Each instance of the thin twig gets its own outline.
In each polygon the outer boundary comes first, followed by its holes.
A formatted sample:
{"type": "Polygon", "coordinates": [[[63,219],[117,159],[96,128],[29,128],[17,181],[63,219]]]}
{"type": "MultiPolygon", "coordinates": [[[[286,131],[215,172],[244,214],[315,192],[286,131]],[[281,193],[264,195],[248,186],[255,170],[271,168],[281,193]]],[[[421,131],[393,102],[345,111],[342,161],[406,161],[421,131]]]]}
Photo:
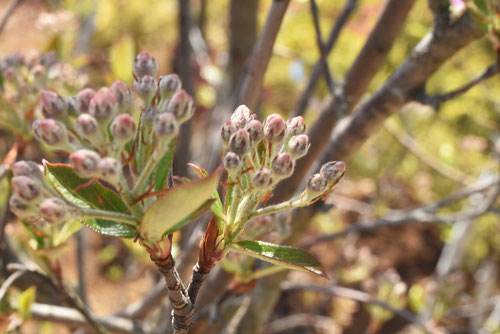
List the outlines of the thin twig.
{"type": "Polygon", "coordinates": [[[305,314],[294,314],[277,319],[271,322],[264,327],[263,333],[266,334],[278,333],[298,327],[312,327],[316,329],[320,329],[322,333],[337,333],[336,329],[341,333],[341,329],[337,322],[334,321],[331,317],[327,316],[314,315],[309,313],[305,314]]]}
{"type": "Polygon", "coordinates": [[[0,33],[2,32],[9,19],[18,5],[20,4],[22,0],[12,0],[10,4],[1,20],[0,21],[0,33]]]}
{"type": "Polygon", "coordinates": [[[85,264],[85,260],[86,229],[82,229],[76,233],[76,254],[77,266],[78,284],[77,288],[78,294],[81,299],[84,303],[87,303],[86,286],[85,271],[86,273],[85,264]]]}
{"type": "Polygon", "coordinates": [[[8,290],[16,281],[19,278],[24,274],[25,270],[21,269],[16,271],[7,278],[1,286],[0,289],[0,301],[3,299],[8,290]]]}

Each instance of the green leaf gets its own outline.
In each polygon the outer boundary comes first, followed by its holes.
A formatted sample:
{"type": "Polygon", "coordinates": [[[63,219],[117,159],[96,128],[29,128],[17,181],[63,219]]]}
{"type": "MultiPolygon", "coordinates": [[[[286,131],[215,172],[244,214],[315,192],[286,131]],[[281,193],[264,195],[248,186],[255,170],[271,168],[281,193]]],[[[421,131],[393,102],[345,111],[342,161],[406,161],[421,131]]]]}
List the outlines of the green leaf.
{"type": "Polygon", "coordinates": [[[18,310],[22,319],[25,320],[29,319],[31,316],[31,306],[35,300],[36,292],[36,288],[35,286],[31,286],[31,287],[22,292],[20,296],[18,298],[18,310]]]}
{"type": "Polygon", "coordinates": [[[207,200],[211,199],[213,193],[217,187],[221,168],[218,168],[215,172],[203,179],[191,181],[173,188],[168,189],[164,196],[160,198],[147,209],[140,225],[140,233],[143,238],[154,241],[161,240],[165,233],[173,228],[181,222],[189,217],[204,204],[207,200]]]}
{"type": "Polygon", "coordinates": [[[489,15],[489,7],[485,0],[473,0],[474,4],[484,13],[482,14],[489,15]]]}
{"type": "Polygon", "coordinates": [[[155,174],[154,172],[155,192],[163,189],[169,173],[174,155],[175,151],[176,143],[176,138],[169,143],[169,149],[165,155],[161,158],[156,167],[155,174]]]}
{"type": "Polygon", "coordinates": [[[313,273],[323,277],[328,278],[320,263],[311,255],[309,253],[302,249],[289,246],[278,245],[260,241],[240,241],[231,245],[232,248],[237,251],[276,265],[286,267],[292,269],[313,273]]]}
{"type": "Polygon", "coordinates": [[[101,234],[115,237],[128,238],[133,238],[137,235],[137,231],[135,230],[129,225],[122,224],[112,221],[100,219],[82,219],[81,222],[86,225],[91,229],[101,234]]]}
{"type": "Polygon", "coordinates": [[[110,53],[110,64],[111,70],[115,79],[120,79],[128,84],[132,83],[132,73],[131,69],[135,58],[135,48],[133,39],[130,37],[124,37],[117,42],[111,46],[110,53]]]}
{"type": "Polygon", "coordinates": [[[211,207],[215,200],[216,199],[209,199],[187,217],[176,224],[163,233],[163,237],[167,235],[171,234],[179,230],[186,225],[193,221],[201,215],[211,207]]]}

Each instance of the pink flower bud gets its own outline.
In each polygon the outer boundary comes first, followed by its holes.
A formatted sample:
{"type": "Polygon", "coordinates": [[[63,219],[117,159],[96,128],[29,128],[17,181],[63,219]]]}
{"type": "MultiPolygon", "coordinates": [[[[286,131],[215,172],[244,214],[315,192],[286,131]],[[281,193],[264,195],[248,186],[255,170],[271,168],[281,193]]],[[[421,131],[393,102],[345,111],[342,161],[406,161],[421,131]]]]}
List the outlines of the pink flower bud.
{"type": "Polygon", "coordinates": [[[174,94],[180,91],[181,87],[181,83],[179,77],[175,74],[168,74],[170,75],[161,76],[159,82],[159,88],[161,99],[166,101],[167,100],[171,98],[174,94]]]}
{"type": "Polygon", "coordinates": [[[271,171],[265,168],[260,168],[254,173],[253,178],[252,180],[255,187],[259,189],[263,189],[263,190],[271,188],[271,187],[273,183],[273,175],[271,171]]]}
{"type": "Polygon", "coordinates": [[[89,110],[89,106],[92,99],[95,95],[96,93],[93,89],[89,88],[87,88],[82,90],[76,95],[75,104],[75,108],[77,112],[82,113],[87,113],[89,110]]]}
{"type": "Polygon", "coordinates": [[[9,203],[9,207],[12,212],[17,216],[22,219],[33,219],[39,216],[38,207],[35,205],[30,206],[21,200],[18,196],[14,194],[10,198],[9,203]]]}
{"type": "Polygon", "coordinates": [[[114,138],[121,141],[127,141],[135,137],[136,127],[133,117],[128,114],[122,114],[115,118],[111,125],[110,130],[114,138]]]}
{"type": "Polygon", "coordinates": [[[297,159],[303,157],[307,152],[310,146],[308,136],[306,135],[296,135],[291,138],[288,145],[289,149],[290,152],[295,159],[297,159]]]}
{"type": "Polygon", "coordinates": [[[325,177],[321,174],[320,173],[316,173],[312,175],[308,178],[307,185],[307,189],[313,192],[313,193],[320,194],[324,193],[327,189],[327,181],[325,177]]]}
{"type": "Polygon", "coordinates": [[[156,61],[149,52],[143,50],[135,59],[133,65],[133,72],[139,79],[146,75],[155,76],[158,71],[158,65],[156,61]]]}
{"type": "Polygon", "coordinates": [[[234,124],[240,128],[244,128],[247,123],[256,118],[255,114],[252,113],[246,105],[240,105],[240,106],[236,108],[231,116],[231,120],[234,124]]]}
{"type": "Polygon", "coordinates": [[[35,137],[39,140],[43,142],[48,145],[54,146],[59,145],[67,139],[67,131],[65,125],[53,119],[44,119],[42,120],[35,120],[32,126],[35,137]]]}
{"type": "Polygon", "coordinates": [[[344,163],[341,161],[332,161],[325,164],[321,167],[320,174],[322,174],[326,179],[328,183],[335,183],[339,181],[343,176],[345,172],[346,167],[344,163]]]}
{"type": "Polygon", "coordinates": [[[224,156],[223,161],[223,165],[226,170],[231,173],[238,172],[241,168],[243,163],[241,158],[240,157],[240,156],[233,152],[229,152],[224,156]]]}
{"type": "Polygon", "coordinates": [[[145,126],[150,129],[159,113],[157,107],[153,106],[151,106],[145,111],[141,114],[141,123],[145,125],[145,126]]]}
{"type": "Polygon", "coordinates": [[[185,90],[181,90],[172,97],[168,105],[167,110],[175,115],[179,123],[183,123],[189,120],[193,116],[194,112],[193,101],[191,97],[185,90]]]}
{"type": "Polygon", "coordinates": [[[65,221],[68,213],[66,203],[62,199],[54,197],[55,198],[50,198],[44,199],[40,205],[40,213],[41,217],[45,219],[49,223],[55,224],[60,223],[65,221]]]}
{"type": "Polygon", "coordinates": [[[231,121],[226,121],[223,126],[221,130],[221,136],[224,143],[228,144],[231,137],[238,129],[238,127],[231,121]]]}
{"type": "Polygon", "coordinates": [[[156,95],[157,85],[156,81],[154,77],[150,75],[146,75],[134,80],[134,87],[137,92],[141,98],[149,103],[154,97],[156,95]]]}
{"type": "Polygon", "coordinates": [[[106,157],[99,162],[98,169],[99,169],[100,175],[103,179],[108,181],[112,183],[116,183],[118,181],[121,171],[121,164],[118,160],[111,157],[106,157]]]}
{"type": "Polygon", "coordinates": [[[296,136],[297,135],[304,134],[306,130],[306,125],[303,117],[302,116],[298,116],[291,119],[286,122],[287,133],[290,135],[296,136]]]}
{"type": "Polygon", "coordinates": [[[283,177],[287,177],[291,175],[293,172],[295,163],[290,153],[284,152],[286,153],[281,153],[274,157],[271,163],[271,167],[273,172],[278,175],[283,177]]]}
{"type": "Polygon", "coordinates": [[[89,113],[99,121],[102,120],[108,121],[116,114],[118,109],[118,105],[116,100],[113,94],[109,88],[105,87],[99,89],[95,95],[91,100],[89,106],[89,113]]]}
{"type": "Polygon", "coordinates": [[[75,171],[80,177],[84,178],[88,178],[95,177],[99,175],[98,166],[101,159],[99,155],[95,152],[87,149],[81,149],[74,152],[70,155],[69,159],[75,171]]]}
{"type": "Polygon", "coordinates": [[[86,137],[92,136],[97,133],[98,129],[98,123],[96,119],[92,116],[90,114],[84,113],[77,118],[75,126],[76,130],[81,136],[86,137]]]}
{"type": "Polygon", "coordinates": [[[40,179],[44,176],[43,175],[40,169],[39,165],[34,162],[30,161],[19,161],[14,163],[11,167],[12,172],[14,176],[19,176],[23,175],[25,176],[34,177],[40,179]]]}
{"type": "Polygon", "coordinates": [[[41,198],[42,194],[42,184],[37,179],[33,178],[23,175],[19,176],[16,176],[11,179],[11,187],[13,192],[19,199],[25,203],[32,203],[36,202],[41,198]]]}
{"type": "Polygon", "coordinates": [[[67,111],[67,102],[61,97],[54,92],[46,90],[42,90],[39,95],[39,104],[42,113],[45,118],[56,118],[61,115],[67,111]]]}
{"type": "Polygon", "coordinates": [[[259,143],[264,137],[263,125],[262,124],[259,120],[251,120],[246,126],[246,130],[247,130],[250,136],[250,138],[254,144],[259,143]]]}
{"type": "Polygon", "coordinates": [[[114,96],[120,108],[125,108],[127,107],[133,102],[134,96],[129,86],[125,84],[122,80],[116,80],[110,87],[110,89],[114,96]]]}
{"type": "Polygon", "coordinates": [[[170,113],[162,113],[157,116],[154,122],[153,128],[156,134],[164,140],[170,139],[176,136],[178,132],[179,128],[178,123],[174,115],[170,113]]]}
{"type": "Polygon", "coordinates": [[[245,129],[239,129],[232,135],[230,139],[229,146],[231,151],[236,153],[239,155],[243,155],[247,153],[251,149],[252,145],[249,134],[245,129]]]}
{"type": "Polygon", "coordinates": [[[283,141],[285,136],[286,130],[286,124],[284,120],[280,115],[276,114],[270,114],[266,119],[264,123],[264,132],[265,138],[271,142],[279,143],[283,141]]]}

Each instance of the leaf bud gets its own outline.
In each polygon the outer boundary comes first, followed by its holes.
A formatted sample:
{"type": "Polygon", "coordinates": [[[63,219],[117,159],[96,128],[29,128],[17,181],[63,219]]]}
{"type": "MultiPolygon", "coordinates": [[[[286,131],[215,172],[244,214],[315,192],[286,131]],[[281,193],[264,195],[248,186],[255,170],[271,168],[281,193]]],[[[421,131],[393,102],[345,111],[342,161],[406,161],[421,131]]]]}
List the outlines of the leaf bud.
{"type": "Polygon", "coordinates": [[[66,220],[68,213],[67,206],[65,202],[61,199],[56,197],[47,198],[42,201],[39,208],[40,212],[40,216],[46,220],[49,223],[55,224],[63,222],[66,220]]]}
{"type": "Polygon", "coordinates": [[[89,106],[89,113],[99,121],[103,120],[108,122],[116,114],[118,109],[118,105],[116,100],[113,94],[109,88],[105,87],[99,89],[95,95],[91,100],[89,106]]]}
{"type": "Polygon", "coordinates": [[[155,133],[163,140],[168,140],[176,136],[179,130],[179,126],[177,121],[174,115],[170,113],[160,113],[156,118],[154,122],[153,128],[155,133]]]}
{"type": "Polygon", "coordinates": [[[264,132],[265,138],[271,142],[279,143],[283,141],[285,136],[286,130],[286,124],[284,120],[280,115],[276,114],[270,114],[266,119],[264,123],[264,132]]]}
{"type": "Polygon", "coordinates": [[[256,118],[255,114],[252,113],[249,108],[245,105],[241,105],[235,109],[231,116],[231,120],[234,124],[240,128],[244,128],[247,123],[256,118]]]}
{"type": "Polygon", "coordinates": [[[170,75],[161,76],[159,82],[159,88],[161,99],[165,101],[169,99],[176,93],[180,91],[181,87],[181,83],[179,77],[175,74],[168,74],[170,75]]]}
{"type": "Polygon", "coordinates": [[[271,171],[269,169],[265,168],[259,168],[253,175],[253,176],[252,180],[255,187],[263,190],[271,188],[273,184],[273,175],[271,171]]]}
{"type": "Polygon", "coordinates": [[[39,94],[39,104],[42,113],[45,118],[56,118],[60,116],[67,111],[67,103],[64,99],[54,92],[46,90],[41,90],[39,94]]]}
{"type": "Polygon", "coordinates": [[[249,134],[245,129],[239,129],[232,135],[229,142],[229,146],[231,151],[236,153],[239,155],[243,155],[250,151],[252,144],[249,134]]]}
{"type": "Polygon", "coordinates": [[[156,60],[148,51],[142,51],[135,59],[133,65],[133,72],[137,78],[141,78],[146,75],[153,76],[153,77],[157,74],[158,70],[158,65],[156,60]]]}
{"type": "Polygon", "coordinates": [[[302,116],[298,116],[291,119],[287,120],[286,124],[287,134],[294,136],[304,134],[306,130],[306,127],[304,119],[302,116]]]}
{"type": "Polygon", "coordinates": [[[325,177],[321,174],[320,173],[316,173],[312,175],[308,178],[307,185],[307,189],[315,194],[319,195],[323,193],[327,190],[327,181],[325,177]]]}
{"type": "Polygon", "coordinates": [[[9,202],[9,207],[12,212],[17,216],[22,219],[35,219],[39,214],[38,210],[38,206],[34,205],[29,205],[22,201],[18,196],[14,194],[10,197],[9,202]]]}
{"type": "Polygon", "coordinates": [[[222,139],[225,144],[228,144],[231,137],[238,129],[238,128],[232,121],[228,120],[229,121],[226,121],[222,127],[221,131],[221,135],[222,139]]]}
{"type": "Polygon", "coordinates": [[[118,182],[121,171],[121,164],[118,160],[111,157],[106,157],[99,162],[98,167],[100,173],[100,177],[101,177],[105,180],[110,182],[114,184],[118,182]]]}
{"type": "Polygon", "coordinates": [[[323,165],[320,170],[320,174],[322,174],[326,179],[329,184],[333,184],[338,182],[344,176],[346,167],[343,161],[332,161],[323,165]]]}
{"type": "Polygon", "coordinates": [[[167,111],[172,112],[176,117],[179,123],[181,124],[191,119],[194,113],[194,109],[192,97],[184,90],[181,90],[172,97],[168,104],[167,111]]]}
{"type": "Polygon", "coordinates": [[[271,163],[271,168],[274,173],[282,177],[287,177],[291,175],[292,175],[294,168],[295,163],[293,158],[290,153],[286,152],[278,154],[274,157],[271,163]]]}
{"type": "Polygon", "coordinates": [[[76,121],[75,126],[77,132],[83,137],[90,137],[96,134],[98,130],[98,123],[96,119],[91,115],[86,113],[82,113],[84,114],[79,115],[76,121]]]}
{"type": "Polygon", "coordinates": [[[132,103],[134,99],[134,96],[129,86],[125,84],[122,80],[117,80],[109,87],[114,96],[117,102],[121,112],[125,112],[132,103]]]}
{"type": "Polygon", "coordinates": [[[310,145],[309,143],[309,139],[307,135],[294,135],[290,140],[288,145],[289,149],[289,151],[295,159],[301,158],[302,157],[306,154],[308,150],[310,145]]]}
{"type": "Polygon", "coordinates": [[[53,119],[49,119],[37,120],[34,121],[32,126],[35,137],[39,140],[48,145],[53,146],[58,146],[65,143],[67,139],[67,130],[64,124],[53,119]]]}
{"type": "Polygon", "coordinates": [[[154,77],[150,75],[146,75],[134,80],[134,87],[137,92],[142,99],[149,104],[156,94],[157,86],[157,85],[156,81],[154,77]]]}
{"type": "Polygon", "coordinates": [[[126,141],[130,140],[135,137],[136,127],[135,122],[132,116],[128,114],[121,114],[115,118],[110,127],[111,133],[116,140],[122,141],[126,141]]]}
{"type": "Polygon", "coordinates": [[[239,155],[233,152],[229,152],[224,156],[223,161],[223,165],[226,170],[233,176],[240,170],[243,164],[242,160],[239,155]]]}
{"type": "Polygon", "coordinates": [[[101,159],[99,155],[95,152],[91,150],[85,149],[79,149],[71,154],[69,158],[71,164],[74,168],[75,172],[82,178],[90,178],[95,177],[99,175],[98,166],[101,159]]]}
{"type": "Polygon", "coordinates": [[[246,126],[246,130],[248,131],[251,141],[255,144],[259,143],[264,137],[264,132],[262,123],[258,120],[254,119],[256,120],[251,120],[246,126]]]}
{"type": "Polygon", "coordinates": [[[43,175],[40,169],[39,165],[34,162],[30,161],[18,161],[11,165],[11,169],[14,176],[21,176],[21,175],[38,178],[38,179],[42,179],[43,175]]]}
{"type": "Polygon", "coordinates": [[[30,204],[36,202],[41,199],[43,190],[41,182],[39,180],[23,175],[19,175],[21,176],[16,176],[11,179],[11,187],[13,192],[22,202],[30,204]]]}
{"type": "Polygon", "coordinates": [[[77,112],[82,113],[87,113],[89,110],[89,106],[92,99],[95,95],[96,93],[93,89],[89,88],[86,88],[82,90],[76,95],[75,102],[75,108],[77,112]]]}

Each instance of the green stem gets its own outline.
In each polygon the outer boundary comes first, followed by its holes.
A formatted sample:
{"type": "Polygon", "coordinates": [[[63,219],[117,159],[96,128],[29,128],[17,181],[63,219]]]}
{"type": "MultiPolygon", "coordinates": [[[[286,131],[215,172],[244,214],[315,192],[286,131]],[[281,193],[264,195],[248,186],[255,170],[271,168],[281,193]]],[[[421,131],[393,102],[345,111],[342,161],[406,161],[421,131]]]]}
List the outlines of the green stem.
{"type": "Polygon", "coordinates": [[[135,217],[127,214],[116,212],[102,210],[87,208],[81,208],[79,211],[80,218],[91,218],[104,219],[122,223],[136,227],[138,222],[135,217]]]}
{"type": "Polygon", "coordinates": [[[127,181],[123,175],[122,173],[120,177],[120,182],[122,189],[120,192],[121,195],[128,207],[131,214],[135,217],[137,221],[141,221],[144,214],[144,211],[140,203],[140,202],[133,204],[130,203],[134,203],[134,197],[129,189],[127,181]]]}
{"type": "Polygon", "coordinates": [[[140,174],[137,180],[132,191],[132,195],[136,198],[141,195],[141,193],[145,188],[148,181],[149,177],[153,171],[159,160],[159,157],[158,150],[155,150],[148,161],[147,162],[140,174]]]}
{"type": "Polygon", "coordinates": [[[297,196],[289,200],[273,205],[272,205],[253,211],[250,215],[248,219],[250,219],[258,217],[276,213],[292,208],[303,207],[308,203],[301,196],[297,196]]]}

